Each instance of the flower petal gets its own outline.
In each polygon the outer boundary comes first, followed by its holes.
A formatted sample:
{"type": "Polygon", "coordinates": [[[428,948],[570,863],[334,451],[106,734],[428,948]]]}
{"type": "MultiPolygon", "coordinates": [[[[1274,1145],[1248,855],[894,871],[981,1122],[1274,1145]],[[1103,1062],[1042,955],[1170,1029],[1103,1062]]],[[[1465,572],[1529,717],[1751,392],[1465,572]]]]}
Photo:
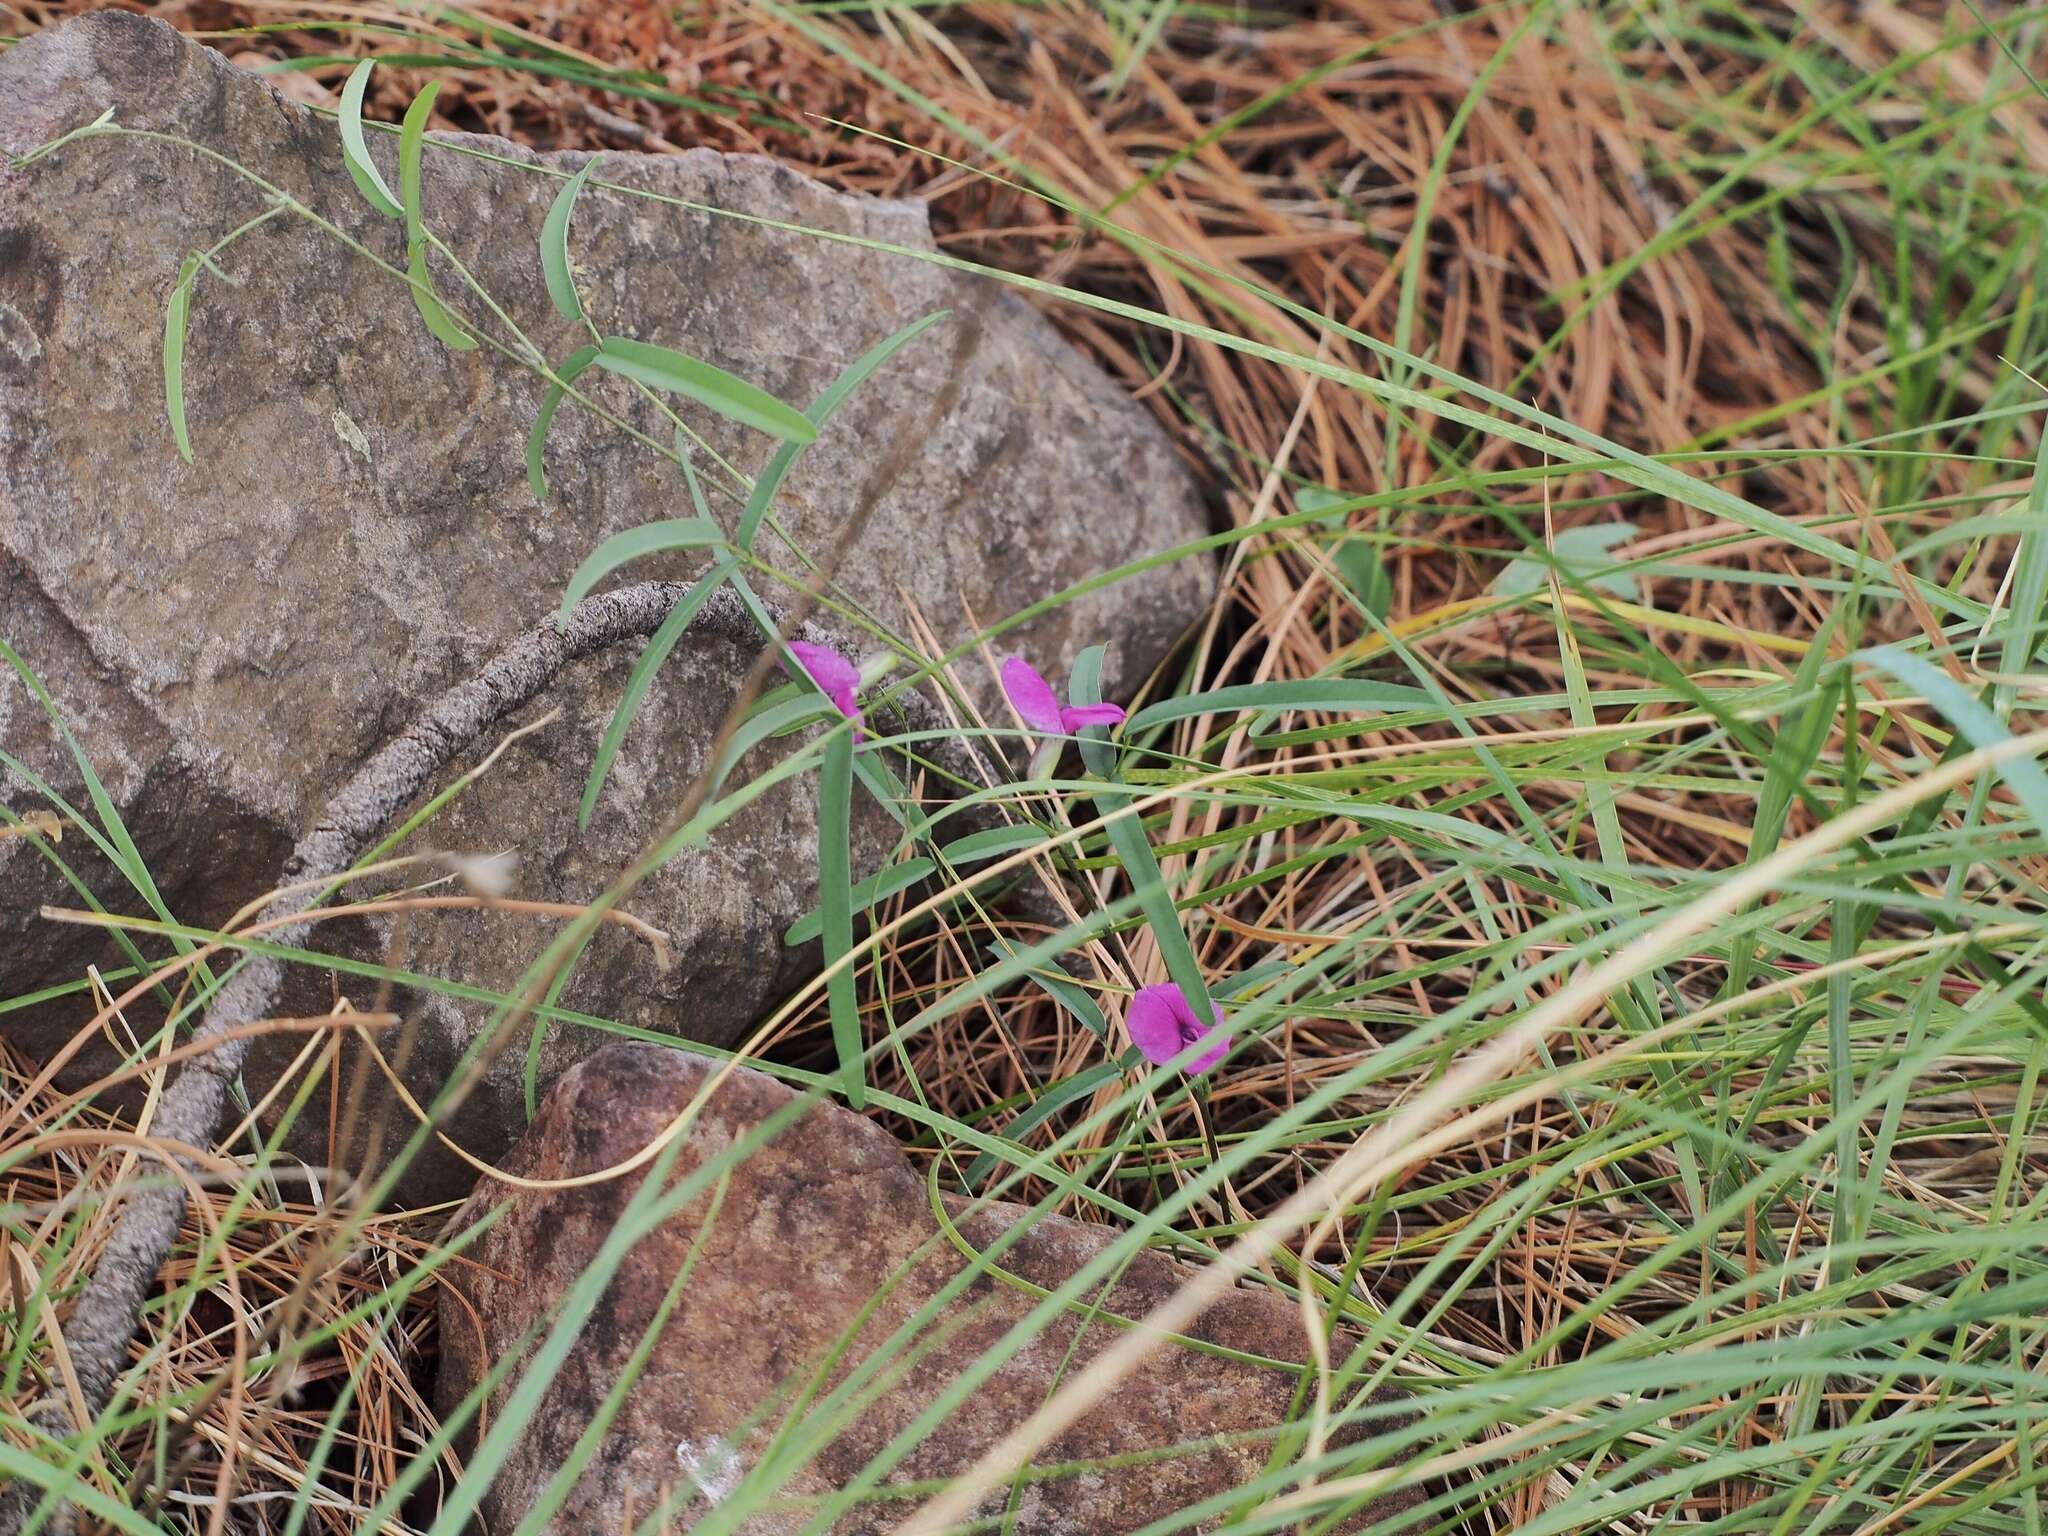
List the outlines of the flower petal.
{"type": "Polygon", "coordinates": [[[1125,1025],[1132,1042],[1146,1059],[1156,1064],[1168,1063],[1185,1048],[1180,1013],[1188,1010],[1179,988],[1170,984],[1158,984],[1138,989],[1126,1011],[1125,1025]]]}
{"type": "Polygon", "coordinates": [[[1019,717],[1034,730],[1050,733],[1059,733],[1065,730],[1060,703],[1052,687],[1042,675],[1020,656],[1012,656],[1003,663],[1000,675],[1004,691],[1019,717]]]}
{"type": "Polygon", "coordinates": [[[813,682],[824,692],[835,699],[843,692],[850,696],[858,686],[859,672],[855,665],[827,646],[803,641],[791,641],[789,647],[813,682]]]}
{"type": "Polygon", "coordinates": [[[1202,1031],[1200,1038],[1216,1040],[1214,1046],[1188,1063],[1185,1069],[1189,1076],[1196,1077],[1205,1074],[1227,1055],[1231,1047],[1230,1037],[1219,1028],[1202,1031]]]}
{"type": "Polygon", "coordinates": [[[1115,725],[1125,721],[1126,713],[1122,707],[1112,703],[1101,703],[1092,705],[1070,706],[1061,711],[1062,724],[1070,735],[1086,727],[1115,725]]]}
{"type": "Polygon", "coordinates": [[[1155,1064],[1165,1065],[1198,1043],[1213,1040],[1211,1047],[1185,1064],[1183,1070],[1196,1077],[1210,1070],[1229,1052],[1231,1041],[1225,1029],[1223,1009],[1212,1002],[1212,1025],[1203,1028],[1181,989],[1173,983],[1160,983],[1139,989],[1126,1012],[1126,1030],[1140,1053],[1155,1064]]]}
{"type": "Polygon", "coordinates": [[[857,703],[854,688],[850,685],[830,693],[830,698],[843,715],[855,722],[856,728],[853,733],[853,739],[857,744],[865,739],[864,733],[859,727],[862,722],[862,716],[857,703]]]}

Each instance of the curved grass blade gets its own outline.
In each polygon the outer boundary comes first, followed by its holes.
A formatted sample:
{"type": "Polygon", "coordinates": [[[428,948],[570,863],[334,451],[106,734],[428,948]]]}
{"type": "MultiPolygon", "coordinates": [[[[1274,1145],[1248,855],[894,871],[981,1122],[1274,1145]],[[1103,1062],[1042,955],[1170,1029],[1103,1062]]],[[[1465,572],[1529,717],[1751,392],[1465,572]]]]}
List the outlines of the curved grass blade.
{"type": "MultiPolygon", "coordinates": [[[[916,857],[887,868],[851,887],[849,895],[853,909],[865,911],[931,876],[935,868],[933,861],[923,857],[916,857]]],[[[795,947],[820,937],[823,927],[822,910],[814,910],[794,922],[784,933],[785,946],[795,947]]]]}
{"type": "Polygon", "coordinates": [[[595,756],[579,809],[578,831],[587,830],[610,768],[645,695],[659,669],[705,602],[722,586],[735,568],[731,559],[718,564],[675,605],[636,662],[595,756]]]}
{"type": "MultiPolygon", "coordinates": [[[[1092,1092],[1103,1083],[1119,1078],[1125,1069],[1122,1062],[1101,1063],[1053,1085],[1029,1108],[1012,1121],[1003,1133],[1006,1140],[1019,1143],[1033,1129],[1047,1120],[1063,1106],[1092,1092]]],[[[973,1160],[964,1176],[967,1189],[977,1194],[995,1165],[997,1154],[985,1150],[973,1160]]]]}
{"type": "Polygon", "coordinates": [[[178,279],[166,307],[163,365],[167,411],[175,444],[182,460],[189,465],[193,460],[185,412],[183,366],[190,297],[200,262],[198,255],[188,255],[181,266],[178,279]]]}
{"type": "Polygon", "coordinates": [[[571,273],[568,246],[569,225],[575,201],[602,157],[594,153],[558,192],[545,219],[541,236],[540,253],[544,279],[550,296],[559,314],[566,320],[582,319],[583,309],[571,273]]]}
{"type": "Polygon", "coordinates": [[[605,577],[622,566],[647,555],[675,549],[707,547],[724,544],[724,534],[713,521],[695,516],[651,522],[607,538],[586,558],[571,577],[559,610],[562,619],[605,577]]]}
{"type": "Polygon", "coordinates": [[[362,124],[362,104],[368,80],[376,61],[365,58],[352,70],[341,94],[339,110],[339,126],[345,166],[358,189],[372,208],[388,217],[402,218],[404,211],[383,179],[368,151],[362,124]]]}
{"type": "MultiPolygon", "coordinates": [[[[723,559],[674,606],[637,660],[610,719],[584,787],[584,801],[575,813],[575,829],[586,832],[618,753],[653,680],[698,611],[738,568],[730,559],[723,559]]],[[[690,467],[690,453],[679,425],[676,429],[676,457],[682,461],[682,474],[690,483],[690,504],[701,518],[711,521],[711,508],[705,504],[705,487],[696,483],[696,471],[690,467]]],[[[593,345],[578,349],[579,354],[597,354],[593,345]]],[[[525,1118],[532,1118],[530,1107],[525,1118]]]]}
{"type": "MultiPolygon", "coordinates": [[[[1039,986],[1064,1010],[1098,1039],[1108,1041],[1109,1025],[1090,992],[1066,976],[1053,964],[1043,968],[1027,970],[1028,978],[1039,986]]],[[[1021,952],[1007,941],[999,940],[988,946],[988,955],[999,962],[1015,964],[1021,960],[1021,952]]]]}
{"type": "MultiPolygon", "coordinates": [[[[803,414],[815,429],[821,429],[841,404],[892,355],[926,330],[950,317],[950,310],[938,310],[896,332],[847,366],[803,414]]],[[[736,538],[737,547],[750,551],[759,528],[783,482],[804,445],[792,439],[778,448],[757,478],[739,522],[736,538]]]]}
{"type": "MultiPolygon", "coordinates": [[[[1950,721],[1971,746],[1980,749],[2002,745],[2011,739],[2009,731],[1993,712],[1944,672],[1915,654],[1887,644],[1864,652],[1863,659],[1921,694],[1950,721]]],[[[2038,826],[2048,827],[2048,772],[2032,757],[2008,757],[1996,769],[2038,826]]]]}
{"type": "Polygon", "coordinates": [[[589,368],[597,353],[596,345],[584,345],[570,354],[556,371],[558,382],[549,385],[528,440],[526,458],[529,485],[536,500],[544,500],[547,495],[544,456],[545,442],[553,417],[566,394],[566,389],[589,368]]]}
{"type": "Polygon", "coordinates": [[[816,428],[805,416],[761,389],[721,369],[672,349],[616,336],[603,339],[595,364],[650,386],[695,400],[720,414],[790,442],[808,443],[816,439],[816,428]]]}
{"type": "Polygon", "coordinates": [[[734,769],[746,754],[766,741],[812,721],[840,718],[827,700],[813,689],[806,690],[760,708],[736,728],[713,769],[708,799],[716,796],[734,769]]]}
{"type": "Polygon", "coordinates": [[[1050,835],[1042,828],[1027,823],[1015,825],[989,828],[964,836],[944,845],[940,850],[940,857],[950,865],[961,866],[1011,854],[1047,841],[1050,835]]]}
{"type": "Polygon", "coordinates": [[[1374,714],[1428,707],[1433,702],[1429,694],[1413,686],[1344,678],[1321,678],[1226,687],[1161,701],[1136,712],[1125,727],[1130,732],[1201,715],[1253,711],[1269,715],[1290,710],[1345,714],[1374,714]]]}
{"type": "Polygon", "coordinates": [[[835,728],[826,741],[820,778],[819,821],[819,868],[825,964],[833,967],[827,986],[833,1036],[840,1064],[842,1089],[851,1108],[861,1109],[865,1101],[865,1081],[854,967],[842,963],[853,951],[852,917],[853,907],[850,873],[851,802],[854,750],[851,728],[835,728]]]}
{"type": "MultiPolygon", "coordinates": [[[[1175,902],[1139,819],[1119,814],[1133,799],[1117,778],[1116,756],[1104,737],[1104,727],[1087,727],[1079,733],[1083,761],[1089,770],[1108,783],[1092,797],[1100,814],[1111,819],[1105,829],[1171,977],[1200,1018],[1209,1018],[1213,1005],[1203,970],[1181,926],[1175,902]]],[[[1077,656],[1070,673],[1068,698],[1075,707],[1102,702],[1100,678],[1104,646],[1089,646],[1077,656]]]]}
{"type": "Polygon", "coordinates": [[[421,215],[421,166],[424,130],[441,83],[435,80],[422,89],[408,108],[401,126],[400,153],[401,184],[407,239],[407,266],[413,303],[430,332],[446,346],[459,351],[473,350],[479,343],[456,325],[434,293],[426,259],[426,237],[421,215]]]}

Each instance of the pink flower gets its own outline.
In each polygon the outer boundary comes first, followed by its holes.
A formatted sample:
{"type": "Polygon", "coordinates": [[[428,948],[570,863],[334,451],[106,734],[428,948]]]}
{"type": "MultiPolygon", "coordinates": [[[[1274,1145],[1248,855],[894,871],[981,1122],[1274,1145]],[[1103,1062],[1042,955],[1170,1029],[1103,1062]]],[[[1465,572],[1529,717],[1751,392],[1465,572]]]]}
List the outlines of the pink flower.
{"type": "Polygon", "coordinates": [[[1012,656],[1004,662],[1000,673],[1003,689],[1018,715],[1031,729],[1050,734],[1074,734],[1084,727],[1117,724],[1127,718],[1121,706],[1106,703],[1080,706],[1064,706],[1048,681],[1021,656],[1012,656]]]}
{"type": "Polygon", "coordinates": [[[1147,986],[1137,991],[1126,1013],[1126,1028],[1135,1047],[1151,1062],[1164,1066],[1201,1041],[1216,1038],[1213,1047],[1186,1063],[1184,1069],[1190,1077],[1203,1075],[1227,1054],[1231,1044],[1225,1032],[1222,1008],[1212,1002],[1214,1024],[1204,1028],[1179,986],[1166,983],[1147,986]]]}
{"type": "Polygon", "coordinates": [[[860,674],[855,666],[829,647],[804,641],[791,641],[788,648],[795,656],[810,679],[844,716],[856,722],[855,741],[863,740],[863,734],[858,728],[862,716],[855,700],[860,674]]]}

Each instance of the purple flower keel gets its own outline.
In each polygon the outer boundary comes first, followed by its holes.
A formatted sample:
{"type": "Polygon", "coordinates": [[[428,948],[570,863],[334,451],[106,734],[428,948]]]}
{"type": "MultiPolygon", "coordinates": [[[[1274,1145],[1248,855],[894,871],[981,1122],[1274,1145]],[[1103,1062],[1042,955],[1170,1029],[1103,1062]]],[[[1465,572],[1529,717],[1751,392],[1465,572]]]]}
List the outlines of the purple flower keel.
{"type": "Polygon", "coordinates": [[[788,649],[796,656],[804,672],[842,714],[856,723],[855,742],[863,740],[863,733],[858,728],[861,716],[857,703],[859,672],[855,666],[829,647],[805,641],[791,641],[788,649]]]}
{"type": "Polygon", "coordinates": [[[1033,730],[1047,734],[1076,734],[1084,727],[1117,725],[1126,718],[1125,711],[1115,704],[1105,703],[1077,706],[1064,706],[1050,683],[1021,656],[1011,656],[1003,664],[1000,675],[1004,691],[1020,719],[1033,730]]]}
{"type": "Polygon", "coordinates": [[[1204,1027],[1178,985],[1164,982],[1139,989],[1126,1012],[1126,1028],[1134,1045],[1149,1061],[1164,1066],[1203,1041],[1214,1040],[1212,1047],[1187,1062],[1183,1069],[1191,1076],[1200,1076],[1215,1066],[1231,1048],[1220,1005],[1211,1003],[1213,1022],[1204,1027]]]}

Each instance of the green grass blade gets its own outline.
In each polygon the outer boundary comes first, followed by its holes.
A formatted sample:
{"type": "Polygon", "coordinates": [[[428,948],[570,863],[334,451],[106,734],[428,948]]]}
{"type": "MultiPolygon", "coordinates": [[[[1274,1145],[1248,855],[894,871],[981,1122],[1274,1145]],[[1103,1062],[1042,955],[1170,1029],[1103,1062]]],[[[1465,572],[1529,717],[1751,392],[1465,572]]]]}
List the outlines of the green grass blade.
{"type": "MultiPolygon", "coordinates": [[[[1053,1085],[1037,1101],[1010,1123],[1004,1132],[1006,1139],[1018,1142],[1033,1129],[1047,1120],[1063,1106],[1094,1091],[1099,1086],[1120,1076],[1125,1067],[1120,1063],[1102,1063],[1078,1073],[1053,1085]]],[[[970,1165],[964,1177],[969,1190],[979,1192],[995,1165],[996,1153],[983,1152],[970,1165]]]]}
{"type": "MultiPolygon", "coordinates": [[[[803,414],[815,429],[821,430],[840,405],[894,354],[926,330],[950,317],[950,310],[939,310],[896,332],[848,366],[803,414]]],[[[736,541],[740,549],[751,551],[760,526],[804,444],[793,440],[782,443],[757,478],[739,522],[736,541]]]]}
{"type": "Polygon", "coordinates": [[[673,608],[638,659],[611,718],[590,771],[579,808],[578,831],[587,830],[611,766],[631,724],[656,674],[705,602],[725,583],[735,567],[725,560],[705,576],[673,608]]]}
{"type": "Polygon", "coordinates": [[[784,698],[757,710],[735,730],[711,775],[712,795],[716,794],[745,755],[763,742],[819,718],[837,719],[837,713],[823,695],[806,687],[794,697],[784,698]]]}
{"type": "Polygon", "coordinates": [[[2010,625],[2002,659],[2002,669],[2009,678],[2023,675],[2031,668],[2038,644],[2044,603],[2048,601],[2048,535],[2038,530],[2048,513],[2048,432],[2043,433],[2024,511],[2035,529],[2024,536],[2017,554],[2017,576],[2012,588],[2010,625]]]}
{"type": "Polygon", "coordinates": [[[816,439],[816,427],[803,415],[761,389],[721,369],[669,348],[610,335],[603,340],[596,361],[597,365],[650,386],[691,399],[727,417],[790,442],[808,443],[816,439]]]}
{"type": "Polygon", "coordinates": [[[432,291],[432,282],[423,247],[408,257],[408,275],[415,307],[431,333],[446,346],[455,351],[473,351],[479,344],[457,325],[432,291]]]}
{"type": "Polygon", "coordinates": [[[97,772],[52,698],[31,668],[5,641],[0,641],[0,659],[6,660],[34,696],[61,737],[79,771],[110,847],[116,851],[112,861],[133,887],[166,922],[171,917],[139,849],[97,772]]]}
{"type": "MultiPolygon", "coordinates": [[[[1115,755],[1105,739],[1102,727],[1089,727],[1081,733],[1083,759],[1091,771],[1117,786],[1094,794],[1097,810],[1110,820],[1107,830],[1111,846],[1120,861],[1173,982],[1179,987],[1198,1018],[1210,1019],[1213,1004],[1204,973],[1180,923],[1177,907],[1139,819],[1120,814],[1134,799],[1115,779],[1115,755]]],[[[1101,702],[1100,670],[1105,649],[1099,645],[1087,648],[1077,657],[1071,672],[1068,697],[1075,706],[1101,702]]]]}
{"type": "Polygon", "coordinates": [[[1041,828],[1028,824],[983,829],[943,845],[940,850],[940,857],[947,865],[960,866],[1004,856],[1039,844],[1047,840],[1048,834],[1041,828]]]}
{"type": "MultiPolygon", "coordinates": [[[[1920,657],[1889,645],[1864,653],[1865,660],[1927,698],[1975,748],[1983,749],[2010,741],[2010,734],[1994,713],[1948,675],[1920,657]]],[[[2034,757],[2011,756],[1999,763],[1998,771],[2038,827],[2048,827],[2048,773],[2034,757]]]]}
{"type": "MultiPolygon", "coordinates": [[[[1057,970],[1033,969],[1028,972],[1030,979],[1043,988],[1052,999],[1095,1037],[1106,1042],[1109,1037],[1109,1027],[1106,1019],[1089,991],[1057,970]]],[[[1004,962],[1017,962],[1020,952],[1005,940],[989,945],[989,954],[1004,962]]]]}
{"type": "MultiPolygon", "coordinates": [[[[893,865],[853,885],[849,894],[852,907],[856,910],[865,911],[931,876],[936,867],[930,858],[916,857],[893,865]]],[[[820,937],[823,931],[823,910],[815,910],[794,921],[785,932],[784,944],[791,947],[807,943],[820,937]]]]}
{"type": "Polygon", "coordinates": [[[1377,714],[1428,707],[1434,700],[1423,690],[1407,685],[1343,678],[1326,678],[1231,686],[1163,700],[1140,710],[1127,721],[1126,730],[1134,732],[1202,715],[1257,711],[1267,716],[1293,710],[1340,714],[1377,714]]]}
{"type": "Polygon", "coordinates": [[[833,1036],[840,1064],[842,1090],[853,1109],[864,1107],[865,1077],[854,967],[843,963],[853,952],[850,834],[854,746],[851,728],[843,725],[833,730],[826,741],[819,788],[819,870],[825,964],[835,967],[827,986],[833,1036]]]}

